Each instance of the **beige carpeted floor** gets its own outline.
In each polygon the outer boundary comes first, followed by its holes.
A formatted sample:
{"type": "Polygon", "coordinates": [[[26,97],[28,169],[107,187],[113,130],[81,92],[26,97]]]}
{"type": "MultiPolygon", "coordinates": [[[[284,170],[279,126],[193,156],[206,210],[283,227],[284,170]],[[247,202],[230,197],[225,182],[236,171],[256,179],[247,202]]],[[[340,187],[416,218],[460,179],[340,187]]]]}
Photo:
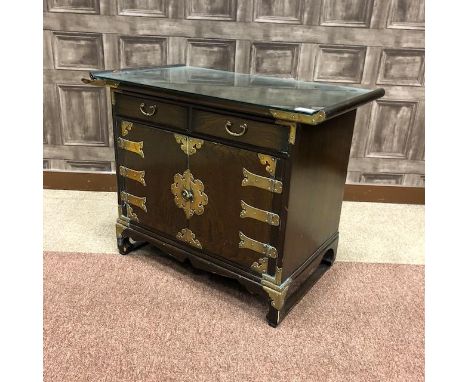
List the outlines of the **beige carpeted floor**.
{"type": "Polygon", "coordinates": [[[118,255],[115,246],[114,222],[116,217],[115,194],[60,191],[44,191],[44,377],[45,381],[291,381],[424,381],[424,206],[359,203],[344,203],[337,261],[275,330],[265,322],[266,305],[231,281],[202,272],[198,273],[148,247],[127,256],[118,255]]]}

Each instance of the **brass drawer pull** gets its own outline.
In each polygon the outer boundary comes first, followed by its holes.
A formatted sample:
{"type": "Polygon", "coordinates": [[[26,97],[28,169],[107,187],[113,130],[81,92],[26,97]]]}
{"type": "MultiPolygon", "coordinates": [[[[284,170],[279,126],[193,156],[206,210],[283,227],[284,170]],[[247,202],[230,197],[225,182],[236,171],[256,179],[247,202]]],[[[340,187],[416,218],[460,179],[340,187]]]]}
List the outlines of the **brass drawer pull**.
{"type": "Polygon", "coordinates": [[[156,110],[156,105],[152,105],[148,106],[149,112],[145,111],[146,106],[144,102],[140,104],[140,110],[143,115],[148,116],[153,116],[155,113],[157,109],[156,110]]]}
{"type": "Polygon", "coordinates": [[[247,123],[244,123],[240,125],[241,131],[238,133],[235,132],[229,129],[233,125],[231,121],[228,120],[225,125],[225,129],[227,133],[233,136],[239,137],[245,134],[248,126],[247,123]]]}

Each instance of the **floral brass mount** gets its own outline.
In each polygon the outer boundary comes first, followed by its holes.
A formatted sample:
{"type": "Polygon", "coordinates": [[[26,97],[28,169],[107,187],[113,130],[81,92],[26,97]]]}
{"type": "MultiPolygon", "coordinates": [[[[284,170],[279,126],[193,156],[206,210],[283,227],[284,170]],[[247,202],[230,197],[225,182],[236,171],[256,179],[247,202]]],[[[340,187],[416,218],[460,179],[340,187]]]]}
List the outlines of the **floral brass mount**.
{"type": "Polygon", "coordinates": [[[134,123],[126,121],[122,121],[121,124],[121,135],[124,136],[128,135],[129,132],[132,128],[134,123]]]}
{"type": "Polygon", "coordinates": [[[181,144],[181,150],[189,156],[196,153],[197,149],[201,148],[204,142],[203,140],[178,134],[174,134],[175,139],[177,143],[181,144]]]}
{"type": "Polygon", "coordinates": [[[171,190],[174,196],[174,201],[177,207],[183,209],[188,219],[192,217],[194,214],[198,215],[202,215],[204,211],[204,206],[208,205],[208,197],[204,192],[204,184],[199,180],[194,178],[189,169],[186,169],[182,175],[178,173],[174,176],[174,182],[171,186],[171,190]]]}
{"type": "Polygon", "coordinates": [[[201,245],[200,241],[195,238],[195,234],[189,229],[188,228],[184,228],[179,232],[177,233],[176,238],[189,244],[197,248],[202,249],[202,245],[201,245]]]}

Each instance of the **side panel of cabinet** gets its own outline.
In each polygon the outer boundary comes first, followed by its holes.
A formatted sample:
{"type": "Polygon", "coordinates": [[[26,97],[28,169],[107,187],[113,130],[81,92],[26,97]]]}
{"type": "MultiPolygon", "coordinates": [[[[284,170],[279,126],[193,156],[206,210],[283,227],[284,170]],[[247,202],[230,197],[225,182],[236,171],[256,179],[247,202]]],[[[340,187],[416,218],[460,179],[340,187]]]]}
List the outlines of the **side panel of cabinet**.
{"type": "Polygon", "coordinates": [[[154,231],[166,234],[174,238],[180,230],[187,227],[187,221],[183,212],[175,206],[171,187],[176,173],[183,173],[187,166],[187,155],[183,153],[175,139],[173,133],[136,123],[135,122],[123,137],[121,127],[122,119],[117,119],[117,132],[119,137],[131,142],[143,142],[142,150],[144,157],[133,152],[117,147],[117,173],[119,177],[119,183],[122,191],[138,197],[146,197],[146,211],[136,206],[130,205],[138,220],[130,217],[127,210],[126,212],[134,224],[140,225],[154,231]],[[130,170],[144,171],[144,184],[121,174],[121,165],[130,170]]]}
{"type": "Polygon", "coordinates": [[[204,141],[203,146],[193,155],[189,156],[189,168],[195,178],[201,180],[204,186],[204,191],[208,197],[208,202],[202,215],[194,215],[188,222],[190,229],[196,236],[205,251],[213,255],[232,262],[246,269],[251,270],[251,265],[266,255],[244,248],[239,248],[239,235],[240,231],[248,237],[263,243],[270,244],[277,229],[267,223],[250,218],[241,218],[241,200],[249,205],[265,211],[272,211],[273,199],[273,192],[256,187],[242,186],[244,168],[253,173],[267,178],[272,176],[266,171],[266,165],[261,164],[258,153],[236,148],[213,142],[204,141]]]}

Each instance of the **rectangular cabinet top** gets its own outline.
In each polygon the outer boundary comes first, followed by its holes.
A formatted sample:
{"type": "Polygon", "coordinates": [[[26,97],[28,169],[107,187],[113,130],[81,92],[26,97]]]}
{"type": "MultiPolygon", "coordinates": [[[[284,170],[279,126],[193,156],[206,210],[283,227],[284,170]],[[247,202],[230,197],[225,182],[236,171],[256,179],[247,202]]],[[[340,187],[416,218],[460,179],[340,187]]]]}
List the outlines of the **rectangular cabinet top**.
{"type": "Polygon", "coordinates": [[[376,99],[384,95],[384,90],[380,88],[375,90],[340,86],[273,77],[255,75],[179,65],[172,66],[91,72],[92,80],[100,80],[104,85],[151,88],[168,93],[181,95],[191,98],[197,98],[201,95],[208,98],[227,101],[231,103],[253,107],[263,114],[272,116],[277,119],[314,125],[376,99]]]}

